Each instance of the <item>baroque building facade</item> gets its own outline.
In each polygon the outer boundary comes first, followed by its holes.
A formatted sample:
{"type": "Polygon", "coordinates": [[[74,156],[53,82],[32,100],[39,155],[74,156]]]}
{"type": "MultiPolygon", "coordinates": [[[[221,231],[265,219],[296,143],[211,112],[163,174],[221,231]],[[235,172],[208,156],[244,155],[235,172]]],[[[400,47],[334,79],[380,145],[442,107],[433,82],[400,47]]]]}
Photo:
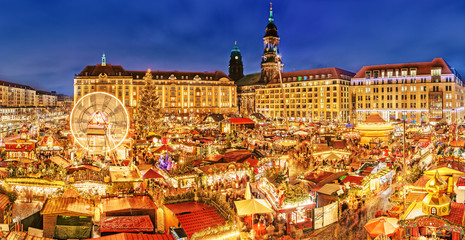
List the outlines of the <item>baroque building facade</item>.
{"type": "Polygon", "coordinates": [[[125,70],[121,65],[114,65],[106,63],[106,58],[104,54],[101,64],[87,66],[78,74],[74,77],[74,104],[86,94],[94,92],[106,92],[111,94],[118,98],[131,112],[135,110],[142,90],[145,85],[145,75],[150,72],[157,87],[157,94],[159,97],[159,105],[161,113],[179,116],[186,116],[199,115],[211,113],[227,113],[236,112],[237,106],[237,91],[236,86],[232,80],[224,73],[220,71],[208,72],[155,71],[133,71],[125,70]]]}
{"type": "Polygon", "coordinates": [[[364,120],[375,108],[386,121],[390,121],[400,119],[406,119],[410,122],[418,123],[425,122],[437,122],[444,120],[450,123],[464,118],[464,83],[458,73],[452,68],[441,58],[436,58],[429,62],[423,62],[396,64],[366,66],[362,67],[352,79],[351,84],[352,113],[354,118],[359,122],[364,120]]]}
{"type": "Polygon", "coordinates": [[[350,79],[356,74],[334,67],[327,68],[288,72],[282,73],[282,85],[278,76],[275,76],[272,80],[262,88],[256,90],[256,111],[272,118],[285,118],[286,116],[292,121],[320,121],[324,120],[333,121],[349,121],[350,115],[350,95],[349,97],[350,79]]]}

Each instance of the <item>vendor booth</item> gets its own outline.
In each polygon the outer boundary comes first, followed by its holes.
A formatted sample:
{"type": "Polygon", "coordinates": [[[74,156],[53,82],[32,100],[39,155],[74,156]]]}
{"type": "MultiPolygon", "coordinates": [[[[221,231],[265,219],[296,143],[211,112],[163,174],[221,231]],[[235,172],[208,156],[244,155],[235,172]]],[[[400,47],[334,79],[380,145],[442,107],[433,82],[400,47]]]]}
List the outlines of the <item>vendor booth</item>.
{"type": "Polygon", "coordinates": [[[305,232],[314,229],[314,212],[313,210],[316,206],[316,198],[315,193],[309,193],[297,186],[291,185],[283,185],[277,188],[265,178],[261,178],[257,185],[257,189],[264,195],[278,216],[286,220],[288,233],[290,233],[291,225],[297,229],[301,229],[305,232]]]}

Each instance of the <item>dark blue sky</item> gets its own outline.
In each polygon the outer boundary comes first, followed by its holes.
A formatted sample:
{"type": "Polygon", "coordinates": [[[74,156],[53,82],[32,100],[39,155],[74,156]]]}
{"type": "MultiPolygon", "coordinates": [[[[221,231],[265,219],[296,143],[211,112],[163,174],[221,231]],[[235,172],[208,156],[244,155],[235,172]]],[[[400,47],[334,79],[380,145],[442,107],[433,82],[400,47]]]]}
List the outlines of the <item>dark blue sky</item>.
{"type": "MultiPolygon", "coordinates": [[[[208,71],[220,70],[227,73],[230,50],[236,40],[243,56],[245,74],[259,71],[260,58],[263,50],[263,37],[269,12],[269,1],[259,0],[136,0],[132,1],[100,0],[50,0],[44,1],[4,0],[0,5],[0,79],[30,85],[39,89],[52,90],[71,95],[74,74],[78,73],[87,65],[99,63],[101,54],[105,51],[109,63],[121,65],[129,70],[144,70],[148,68],[155,70],[208,71]]],[[[355,72],[364,65],[425,61],[430,61],[436,57],[443,57],[453,67],[465,75],[465,1],[399,0],[274,0],[273,4],[275,20],[281,40],[280,49],[284,63],[284,71],[291,71],[334,66],[355,72]]]]}

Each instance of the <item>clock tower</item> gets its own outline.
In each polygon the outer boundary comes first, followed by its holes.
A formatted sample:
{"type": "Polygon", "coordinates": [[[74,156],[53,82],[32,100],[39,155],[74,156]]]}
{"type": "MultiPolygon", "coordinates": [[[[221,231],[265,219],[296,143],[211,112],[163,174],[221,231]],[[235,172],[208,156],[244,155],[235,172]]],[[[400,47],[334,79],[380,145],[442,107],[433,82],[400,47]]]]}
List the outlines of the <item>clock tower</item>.
{"type": "Polygon", "coordinates": [[[268,83],[272,79],[278,74],[278,71],[282,71],[283,66],[281,57],[279,54],[279,37],[277,32],[277,28],[274,21],[272,6],[270,2],[270,13],[269,22],[267,26],[266,25],[266,30],[264,38],[263,37],[264,43],[264,52],[262,56],[261,67],[261,79],[264,83],[268,83]]]}
{"type": "Polygon", "coordinates": [[[243,77],[244,77],[243,70],[243,66],[242,57],[239,49],[236,41],[235,44],[231,52],[229,64],[229,77],[235,82],[243,77]]]}

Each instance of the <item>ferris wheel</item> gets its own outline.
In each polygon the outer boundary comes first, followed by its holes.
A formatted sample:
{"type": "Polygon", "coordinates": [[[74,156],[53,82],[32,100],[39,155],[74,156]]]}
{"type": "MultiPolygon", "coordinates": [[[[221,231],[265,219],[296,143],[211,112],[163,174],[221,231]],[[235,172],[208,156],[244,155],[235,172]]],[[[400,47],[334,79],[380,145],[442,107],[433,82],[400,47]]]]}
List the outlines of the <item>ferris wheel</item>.
{"type": "Polygon", "coordinates": [[[122,144],[128,133],[129,129],[129,116],[127,111],[122,102],[113,95],[103,92],[93,92],[82,97],[75,105],[70,116],[70,126],[72,134],[75,140],[79,145],[90,153],[103,154],[112,151],[122,144]]]}

